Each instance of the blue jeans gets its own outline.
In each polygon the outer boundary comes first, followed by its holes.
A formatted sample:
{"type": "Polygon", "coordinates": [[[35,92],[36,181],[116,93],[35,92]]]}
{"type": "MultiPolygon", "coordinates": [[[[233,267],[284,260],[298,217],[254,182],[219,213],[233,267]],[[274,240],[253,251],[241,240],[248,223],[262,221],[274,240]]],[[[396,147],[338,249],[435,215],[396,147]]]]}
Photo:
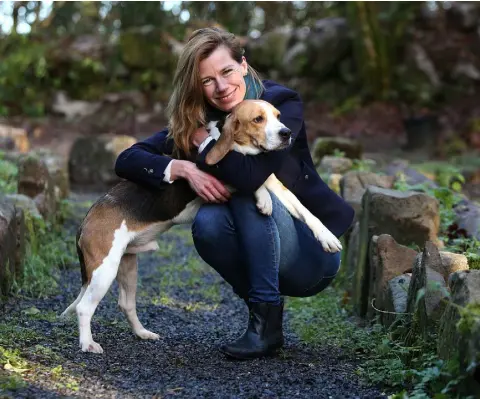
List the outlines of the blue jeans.
{"type": "Polygon", "coordinates": [[[272,193],[273,209],[272,216],[264,216],[258,212],[254,195],[235,193],[227,204],[204,204],[197,214],[192,227],[193,238],[196,249],[203,260],[212,267],[230,284],[237,295],[251,302],[265,302],[278,303],[281,295],[303,297],[312,296],[326,288],[338,272],[340,265],[340,253],[333,254],[325,252],[308,227],[302,222],[292,217],[280,201],[272,193]]]}

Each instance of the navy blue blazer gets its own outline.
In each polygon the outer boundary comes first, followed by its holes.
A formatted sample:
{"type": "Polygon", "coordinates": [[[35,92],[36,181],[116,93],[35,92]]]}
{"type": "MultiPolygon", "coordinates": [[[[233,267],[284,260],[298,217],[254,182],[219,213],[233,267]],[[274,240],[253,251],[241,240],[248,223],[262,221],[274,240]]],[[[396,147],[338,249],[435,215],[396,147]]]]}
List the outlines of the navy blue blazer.
{"type": "MultiPolygon", "coordinates": [[[[345,233],[352,223],[354,216],[354,209],[325,184],[316,171],[308,147],[303,114],[303,104],[297,92],[268,80],[263,82],[266,87],[260,98],[274,105],[281,113],[280,121],[292,130],[292,143],[287,149],[254,155],[244,155],[231,150],[217,165],[209,166],[205,164],[205,156],[215,143],[213,139],[196,158],[196,163],[199,168],[211,174],[242,192],[255,192],[272,173],[289,189],[297,196],[304,206],[320,219],[331,232],[338,237],[345,233]]],[[[173,140],[167,139],[168,130],[164,129],[143,141],[137,143],[120,154],[116,162],[115,171],[118,176],[137,183],[161,189],[169,184],[163,181],[165,169],[170,161],[173,150],[173,140]]]]}

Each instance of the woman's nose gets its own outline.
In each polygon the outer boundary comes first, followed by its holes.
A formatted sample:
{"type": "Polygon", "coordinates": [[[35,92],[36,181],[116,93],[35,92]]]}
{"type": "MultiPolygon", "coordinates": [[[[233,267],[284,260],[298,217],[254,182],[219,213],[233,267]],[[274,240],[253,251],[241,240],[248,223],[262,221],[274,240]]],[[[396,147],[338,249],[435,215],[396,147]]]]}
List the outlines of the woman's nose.
{"type": "Polygon", "coordinates": [[[221,92],[227,89],[228,86],[227,79],[226,79],[223,77],[218,77],[216,81],[216,87],[217,91],[221,92]]]}

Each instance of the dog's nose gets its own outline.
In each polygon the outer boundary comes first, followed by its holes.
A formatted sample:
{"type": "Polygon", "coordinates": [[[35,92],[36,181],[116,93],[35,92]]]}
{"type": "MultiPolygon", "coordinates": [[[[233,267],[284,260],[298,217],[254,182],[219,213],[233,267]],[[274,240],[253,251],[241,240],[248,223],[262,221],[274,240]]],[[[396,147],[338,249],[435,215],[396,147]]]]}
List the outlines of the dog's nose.
{"type": "Polygon", "coordinates": [[[279,131],[279,133],[280,137],[285,138],[283,139],[290,138],[291,134],[291,130],[285,127],[279,131]]]}

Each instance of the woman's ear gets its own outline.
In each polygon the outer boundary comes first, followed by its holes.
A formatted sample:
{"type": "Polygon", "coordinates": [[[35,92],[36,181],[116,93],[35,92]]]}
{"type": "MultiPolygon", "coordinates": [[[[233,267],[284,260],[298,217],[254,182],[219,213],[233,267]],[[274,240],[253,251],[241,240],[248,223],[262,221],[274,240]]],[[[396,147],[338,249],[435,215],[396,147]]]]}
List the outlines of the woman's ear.
{"type": "Polygon", "coordinates": [[[220,137],[217,142],[214,146],[208,153],[205,160],[207,165],[213,165],[217,163],[224,158],[225,155],[233,148],[235,132],[238,127],[238,121],[232,113],[226,119],[225,123],[222,129],[220,137]]]}
{"type": "Polygon", "coordinates": [[[245,57],[243,55],[242,57],[242,61],[240,65],[241,65],[242,73],[243,76],[246,76],[248,73],[248,65],[245,57]]]}

